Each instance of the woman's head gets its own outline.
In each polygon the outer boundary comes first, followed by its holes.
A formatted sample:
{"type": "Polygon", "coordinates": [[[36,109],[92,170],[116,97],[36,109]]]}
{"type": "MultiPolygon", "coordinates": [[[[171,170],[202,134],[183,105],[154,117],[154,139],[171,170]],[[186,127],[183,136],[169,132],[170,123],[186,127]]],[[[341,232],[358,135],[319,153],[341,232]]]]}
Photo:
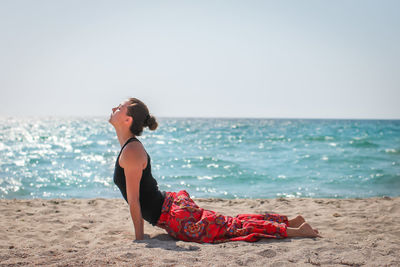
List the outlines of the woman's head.
{"type": "Polygon", "coordinates": [[[112,109],[112,113],[110,117],[109,122],[116,128],[124,127],[128,127],[131,133],[137,136],[141,135],[144,127],[148,127],[151,130],[155,130],[158,126],[158,124],[155,117],[149,114],[149,111],[147,107],[143,102],[136,98],[129,98],[129,99],[120,104],[119,106],[112,109]]]}

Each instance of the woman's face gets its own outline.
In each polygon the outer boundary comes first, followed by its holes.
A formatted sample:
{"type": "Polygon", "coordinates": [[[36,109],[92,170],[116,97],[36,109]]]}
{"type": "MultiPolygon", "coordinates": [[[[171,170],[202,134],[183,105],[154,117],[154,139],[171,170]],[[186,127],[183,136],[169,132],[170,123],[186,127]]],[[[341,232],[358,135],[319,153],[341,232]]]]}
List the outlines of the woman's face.
{"type": "Polygon", "coordinates": [[[126,120],[130,120],[131,117],[127,115],[127,106],[130,104],[129,101],[125,101],[117,106],[117,107],[112,108],[112,112],[110,116],[109,121],[113,126],[115,126],[122,123],[128,121],[126,120]]]}

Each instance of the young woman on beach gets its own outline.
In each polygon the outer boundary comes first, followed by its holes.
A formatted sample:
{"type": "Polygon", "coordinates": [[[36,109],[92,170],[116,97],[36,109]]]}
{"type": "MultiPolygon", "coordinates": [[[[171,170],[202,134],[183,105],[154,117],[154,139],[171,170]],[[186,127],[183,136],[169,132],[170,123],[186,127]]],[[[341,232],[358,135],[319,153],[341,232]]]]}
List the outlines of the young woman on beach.
{"type": "Polygon", "coordinates": [[[177,192],[161,192],[151,173],[150,157],[147,153],[142,144],[136,137],[141,135],[145,126],[154,131],[158,125],[155,117],[149,114],[147,106],[137,98],[130,98],[113,109],[109,121],[115,129],[121,148],[115,164],[114,180],[128,204],[135,231],[136,240],[142,240],[144,236],[144,219],[154,226],[165,229],[172,238],[181,240],[202,243],[217,243],[229,241],[248,241],[253,242],[263,238],[308,237],[320,237],[318,230],[312,228],[301,215],[289,220],[286,215],[274,214],[240,214],[234,217],[222,215],[216,212],[198,207],[185,190],[177,192]]]}

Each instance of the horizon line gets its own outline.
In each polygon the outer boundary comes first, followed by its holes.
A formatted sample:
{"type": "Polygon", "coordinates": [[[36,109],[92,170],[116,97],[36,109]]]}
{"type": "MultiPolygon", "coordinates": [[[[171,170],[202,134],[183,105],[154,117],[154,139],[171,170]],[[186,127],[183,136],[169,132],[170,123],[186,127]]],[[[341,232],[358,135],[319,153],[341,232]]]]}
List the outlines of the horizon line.
{"type": "MultiPolygon", "coordinates": [[[[213,117],[191,116],[186,117],[178,116],[159,116],[152,114],[158,119],[222,119],[231,120],[235,119],[272,120],[391,120],[395,121],[400,120],[400,118],[359,118],[355,117],[349,118],[341,118],[335,117],[331,118],[311,117],[226,117],[222,116],[213,117]]],[[[107,118],[109,115],[88,115],[84,116],[80,115],[0,115],[0,119],[10,119],[37,118],[35,119],[64,118],[107,118]]]]}

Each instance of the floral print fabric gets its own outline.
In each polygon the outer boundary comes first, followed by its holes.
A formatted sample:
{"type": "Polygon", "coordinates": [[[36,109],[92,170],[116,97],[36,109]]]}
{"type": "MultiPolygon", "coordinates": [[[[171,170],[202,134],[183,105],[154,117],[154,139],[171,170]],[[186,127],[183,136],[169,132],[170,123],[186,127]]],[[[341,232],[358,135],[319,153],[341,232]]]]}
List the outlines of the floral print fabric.
{"type": "Polygon", "coordinates": [[[216,212],[198,207],[185,190],[177,192],[166,192],[166,197],[162,207],[161,215],[157,223],[157,226],[166,230],[170,236],[176,239],[193,242],[202,243],[218,243],[230,241],[244,241],[253,242],[257,241],[261,238],[282,238],[287,237],[286,229],[288,225],[288,218],[284,215],[265,213],[267,214],[240,214],[235,217],[225,216],[216,212]]]}

